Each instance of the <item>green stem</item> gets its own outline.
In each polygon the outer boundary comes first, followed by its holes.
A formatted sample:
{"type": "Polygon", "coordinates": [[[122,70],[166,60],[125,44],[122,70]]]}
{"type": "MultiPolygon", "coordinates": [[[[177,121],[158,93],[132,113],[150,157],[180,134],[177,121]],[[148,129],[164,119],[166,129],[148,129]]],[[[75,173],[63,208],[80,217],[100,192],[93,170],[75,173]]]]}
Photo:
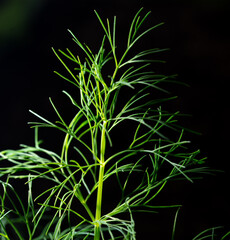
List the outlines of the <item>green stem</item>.
{"type": "Polygon", "coordinates": [[[103,183],[104,174],[105,166],[105,156],[106,138],[106,126],[107,122],[105,120],[103,123],[103,127],[101,135],[101,143],[100,162],[100,166],[98,183],[97,200],[96,205],[95,224],[95,231],[94,240],[100,240],[100,223],[101,215],[102,201],[103,183]]]}
{"type": "MultiPolygon", "coordinates": [[[[62,149],[61,158],[62,163],[64,161],[67,165],[68,161],[68,151],[70,143],[73,137],[68,133],[67,133],[65,137],[62,149]]],[[[93,214],[87,204],[80,190],[81,189],[78,189],[76,197],[77,197],[87,212],[90,217],[92,221],[94,221],[94,217],[93,214]]],[[[79,112],[73,119],[70,124],[69,127],[70,130],[75,123],[77,119],[79,119],[81,112],[79,112]]],[[[75,185],[76,185],[76,181],[74,176],[68,166],[67,169],[67,170],[70,175],[72,175],[72,179],[75,185]]],[[[61,170],[63,171],[62,167],[61,170]]]]}

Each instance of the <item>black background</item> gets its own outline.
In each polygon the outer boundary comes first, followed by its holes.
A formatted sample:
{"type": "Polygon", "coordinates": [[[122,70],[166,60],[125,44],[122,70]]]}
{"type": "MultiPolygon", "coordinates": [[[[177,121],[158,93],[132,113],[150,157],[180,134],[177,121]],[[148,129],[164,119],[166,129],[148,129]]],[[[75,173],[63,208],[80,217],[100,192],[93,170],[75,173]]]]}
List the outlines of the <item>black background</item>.
{"type": "MultiPolygon", "coordinates": [[[[63,98],[61,90],[66,88],[65,83],[53,74],[53,70],[60,70],[60,64],[51,51],[51,47],[59,48],[74,47],[67,29],[71,29],[81,40],[94,48],[99,44],[102,33],[93,10],[96,9],[104,20],[108,16],[111,20],[116,14],[120,28],[119,36],[121,40],[125,39],[130,20],[141,6],[146,13],[149,9],[152,13],[149,19],[150,24],[166,23],[147,38],[143,49],[151,47],[170,47],[170,51],[162,55],[167,62],[162,69],[167,74],[178,73],[178,80],[189,84],[190,88],[178,87],[171,90],[180,97],[175,102],[173,107],[183,112],[192,114],[192,118],[184,122],[186,126],[203,134],[192,138],[194,146],[200,148],[204,155],[208,156],[208,165],[213,168],[226,171],[194,183],[172,185],[163,193],[161,198],[162,204],[184,204],[179,213],[176,239],[189,239],[196,234],[206,228],[217,226],[223,226],[230,230],[229,181],[229,101],[230,36],[229,31],[229,15],[230,5],[228,0],[193,0],[188,1],[172,0],[153,1],[148,0],[138,1],[107,1],[41,0],[37,1],[25,0],[0,0],[0,7],[0,110],[0,149],[17,148],[20,143],[32,144],[33,138],[33,132],[26,123],[36,119],[27,111],[30,109],[48,118],[54,117],[48,97],[52,97],[57,106],[62,105],[63,98]]],[[[175,210],[165,211],[152,215],[137,214],[137,239],[170,239],[175,210]]],[[[54,148],[56,140],[43,135],[48,138],[47,145],[54,148]]]]}

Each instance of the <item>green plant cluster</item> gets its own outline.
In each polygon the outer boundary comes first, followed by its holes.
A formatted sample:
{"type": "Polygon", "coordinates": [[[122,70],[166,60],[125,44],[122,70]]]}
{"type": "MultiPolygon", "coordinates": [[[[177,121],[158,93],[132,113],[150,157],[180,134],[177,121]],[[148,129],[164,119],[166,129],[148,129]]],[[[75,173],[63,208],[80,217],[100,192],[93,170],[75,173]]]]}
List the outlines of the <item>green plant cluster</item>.
{"type": "MultiPolygon", "coordinates": [[[[172,113],[162,110],[161,104],[173,98],[152,99],[151,94],[152,90],[164,92],[163,83],[174,82],[173,76],[165,76],[152,71],[150,65],[153,60],[149,59],[151,55],[166,50],[155,48],[142,51],[134,54],[134,46],[143,37],[161,24],[146,29],[141,32],[149,12],[141,17],[142,8],[135,16],[131,24],[128,34],[126,47],[122,54],[117,54],[119,46],[116,42],[116,17],[111,25],[108,19],[105,24],[96,11],[95,13],[105,33],[97,54],[93,53],[87,45],[81,43],[75,35],[69,31],[75,43],[85,54],[84,61],[70,50],[53,50],[58,59],[67,71],[68,75],[64,76],[56,71],[59,76],[71,84],[78,92],[73,96],[63,90],[75,110],[75,114],[69,123],[63,116],[50,98],[51,104],[58,118],[57,122],[52,122],[32,111],[30,111],[42,121],[31,123],[35,130],[35,142],[34,146],[21,145],[21,149],[0,151],[0,172],[2,191],[0,198],[0,233],[1,239],[39,240],[44,239],[56,240],[81,239],[107,240],[112,239],[136,239],[135,224],[133,213],[137,211],[154,211],[158,208],[176,207],[180,205],[158,206],[154,205],[154,200],[170,180],[177,179],[185,179],[191,181],[194,174],[207,172],[207,168],[201,165],[205,160],[198,157],[199,150],[190,152],[187,148],[189,141],[183,139],[183,129],[178,124],[177,117],[179,113],[172,113]],[[63,144],[59,153],[44,149],[38,137],[38,129],[42,127],[54,128],[64,133],[63,144]],[[114,192],[113,188],[105,187],[115,182],[120,191],[120,198],[111,203],[111,209],[105,211],[103,207],[103,199],[114,192]],[[26,183],[27,195],[24,199],[14,186],[15,181],[26,183]],[[114,145],[117,140],[122,142],[123,136],[128,136],[128,141],[117,149],[114,145]],[[122,91],[129,93],[121,101],[122,91]],[[167,136],[167,132],[174,132],[172,139],[167,136]],[[117,131],[121,133],[119,139],[115,138],[117,131]],[[43,191],[36,190],[41,184],[43,191]],[[105,75],[107,65],[110,73],[105,75]]],[[[193,240],[204,239],[205,232],[193,240]]]]}

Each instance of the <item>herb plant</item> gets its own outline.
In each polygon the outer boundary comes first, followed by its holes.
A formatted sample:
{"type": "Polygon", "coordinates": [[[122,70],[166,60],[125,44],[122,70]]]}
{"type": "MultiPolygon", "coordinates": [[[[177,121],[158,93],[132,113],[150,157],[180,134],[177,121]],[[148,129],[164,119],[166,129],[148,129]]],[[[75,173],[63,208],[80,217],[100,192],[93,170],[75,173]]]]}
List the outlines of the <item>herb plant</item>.
{"type": "Polygon", "coordinates": [[[205,160],[198,157],[199,150],[189,151],[187,147],[190,142],[183,139],[184,130],[178,123],[179,112],[171,113],[163,110],[161,105],[174,98],[168,96],[154,99],[152,93],[160,92],[167,94],[163,87],[166,82],[175,83],[174,76],[166,76],[152,71],[151,55],[166,50],[157,48],[145,50],[135,53],[135,45],[148,33],[162,24],[145,29],[143,25],[150,13],[145,14],[141,18],[142,8],[134,17],[129,29],[126,46],[122,54],[116,41],[116,16],[111,26],[109,19],[105,24],[95,10],[95,12],[104,32],[104,36],[98,51],[94,53],[87,45],[81,43],[77,37],[70,31],[74,41],[86,56],[83,60],[69,49],[57,51],[53,49],[54,53],[67,71],[67,75],[55,72],[59,76],[71,84],[74,95],[64,91],[76,113],[70,121],[66,120],[50,98],[51,104],[58,118],[57,122],[52,122],[32,111],[31,112],[42,121],[30,123],[35,130],[35,141],[34,146],[21,145],[21,149],[0,151],[0,171],[2,191],[0,198],[1,203],[0,228],[1,239],[31,239],[35,240],[46,239],[95,239],[136,239],[135,224],[133,213],[137,211],[154,211],[158,208],[176,207],[180,205],[156,206],[154,200],[169,181],[184,179],[192,182],[193,174],[206,172],[207,168],[200,166],[205,160]],[[38,137],[38,131],[40,127],[54,128],[64,133],[63,143],[60,150],[52,151],[45,149],[38,137]],[[13,185],[19,182],[26,183],[27,188],[26,195],[19,192],[13,185]],[[113,200],[109,205],[111,209],[104,209],[105,199],[112,194],[113,200]],[[113,196],[115,190],[108,188],[109,184],[119,189],[120,193],[113,196]]]}

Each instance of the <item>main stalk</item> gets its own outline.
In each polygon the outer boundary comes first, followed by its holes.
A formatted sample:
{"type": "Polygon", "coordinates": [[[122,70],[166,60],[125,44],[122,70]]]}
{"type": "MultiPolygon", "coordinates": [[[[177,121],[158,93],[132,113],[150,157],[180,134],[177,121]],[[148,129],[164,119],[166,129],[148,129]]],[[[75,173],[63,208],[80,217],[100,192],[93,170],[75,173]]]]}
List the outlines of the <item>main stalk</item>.
{"type": "Polygon", "coordinates": [[[103,126],[101,134],[101,138],[100,161],[100,165],[98,183],[97,200],[96,205],[95,224],[95,229],[94,240],[100,240],[100,230],[101,226],[100,221],[101,217],[102,201],[103,186],[103,182],[105,166],[105,157],[106,139],[106,126],[107,122],[105,120],[103,123],[103,126]]]}

